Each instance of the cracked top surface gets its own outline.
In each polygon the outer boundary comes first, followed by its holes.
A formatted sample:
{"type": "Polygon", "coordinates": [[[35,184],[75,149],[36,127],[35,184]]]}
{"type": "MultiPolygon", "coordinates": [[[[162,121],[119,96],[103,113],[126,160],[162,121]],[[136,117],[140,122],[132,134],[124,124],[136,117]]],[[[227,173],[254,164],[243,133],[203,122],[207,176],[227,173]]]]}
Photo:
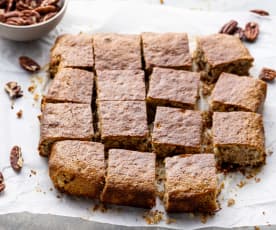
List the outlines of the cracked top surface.
{"type": "Polygon", "coordinates": [[[222,73],[217,82],[211,96],[211,102],[219,102],[228,105],[234,105],[244,109],[248,111],[256,112],[265,100],[266,94],[267,84],[263,81],[249,77],[242,76],[244,77],[226,73],[222,73]]]}
{"type": "Polygon", "coordinates": [[[223,64],[228,64],[232,62],[237,62],[241,61],[252,62],[255,60],[251,55],[248,50],[239,38],[231,35],[221,34],[214,34],[198,38],[197,43],[198,47],[202,50],[206,59],[209,64],[213,67],[223,64]]]}
{"type": "Polygon", "coordinates": [[[192,65],[192,61],[189,49],[188,37],[186,33],[157,33],[147,32],[142,34],[142,38],[144,55],[146,66],[146,68],[149,68],[157,66],[160,67],[189,69],[192,65]]]}

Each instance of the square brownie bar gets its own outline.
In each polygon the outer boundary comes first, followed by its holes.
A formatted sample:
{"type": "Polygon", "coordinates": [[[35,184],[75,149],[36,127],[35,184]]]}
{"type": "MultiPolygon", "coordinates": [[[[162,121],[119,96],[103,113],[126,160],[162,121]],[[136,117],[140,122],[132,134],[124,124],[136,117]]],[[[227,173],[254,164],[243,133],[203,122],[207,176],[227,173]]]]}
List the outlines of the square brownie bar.
{"type": "Polygon", "coordinates": [[[97,101],[98,105],[99,129],[101,135],[101,139],[107,149],[112,148],[123,148],[142,151],[146,151],[148,147],[148,142],[149,132],[147,124],[146,103],[143,101],[97,101]]]}
{"type": "Polygon", "coordinates": [[[94,135],[92,115],[91,106],[88,104],[59,103],[46,103],[43,108],[42,115],[40,121],[40,134],[39,151],[40,155],[44,156],[48,156],[50,153],[52,144],[57,141],[69,139],[72,140],[84,140],[88,141],[92,139],[94,135]]]}
{"type": "Polygon", "coordinates": [[[178,107],[188,109],[195,109],[199,95],[199,90],[200,74],[198,73],[185,71],[181,70],[177,70],[158,68],[154,68],[152,73],[150,77],[149,90],[147,96],[147,102],[155,106],[165,106],[178,107]]]}
{"type": "Polygon", "coordinates": [[[213,125],[212,129],[213,139],[214,152],[217,159],[218,164],[223,166],[223,164],[244,166],[249,165],[254,166],[263,163],[265,159],[265,143],[264,130],[262,118],[260,114],[249,112],[214,112],[213,117],[213,125]]]}
{"type": "Polygon", "coordinates": [[[85,69],[92,69],[94,65],[93,44],[92,35],[84,34],[81,33],[77,35],[72,35],[68,34],[62,35],[57,38],[53,47],[51,50],[50,61],[50,72],[53,77],[60,67],[73,67],[85,69]]]}
{"type": "Polygon", "coordinates": [[[199,153],[201,149],[201,144],[203,128],[203,122],[202,117],[200,111],[187,110],[175,108],[161,107],[157,107],[157,108],[152,135],[152,142],[153,150],[158,156],[163,157],[169,155],[188,153],[199,153]]]}
{"type": "Polygon", "coordinates": [[[145,96],[146,92],[145,85],[144,72],[141,70],[106,70],[102,71],[97,71],[97,100],[118,101],[124,101],[145,100],[145,96]]]}
{"type": "Polygon", "coordinates": [[[165,175],[166,179],[165,186],[165,194],[164,198],[165,208],[168,212],[192,212],[197,211],[206,213],[210,213],[219,209],[216,200],[218,192],[218,186],[215,163],[215,159],[213,154],[196,154],[192,155],[188,154],[186,155],[182,155],[171,157],[167,157],[165,160],[165,175]]]}
{"type": "Polygon", "coordinates": [[[43,98],[43,102],[49,103],[68,102],[78,103],[91,104],[92,100],[93,85],[94,77],[93,72],[89,72],[84,70],[68,68],[61,68],[57,73],[54,79],[50,85],[47,94],[43,98]]]}
{"type": "Polygon", "coordinates": [[[86,196],[92,198],[99,198],[104,185],[105,169],[104,147],[101,143],[97,143],[93,142],[72,140],[67,140],[65,141],[59,141],[53,144],[51,154],[49,160],[49,173],[50,177],[53,182],[54,186],[59,190],[67,193],[73,195],[82,196],[86,196]]]}
{"type": "Polygon", "coordinates": [[[192,59],[189,50],[189,46],[188,37],[186,33],[157,33],[147,32],[142,34],[143,51],[146,68],[148,70],[154,67],[158,67],[178,69],[187,70],[191,70],[192,66],[192,59]]]}
{"type": "Polygon", "coordinates": [[[102,33],[94,35],[94,46],[95,62],[95,66],[96,70],[111,70],[138,69],[142,69],[141,44],[141,39],[140,35],[131,35],[111,33],[102,33]]]}
{"type": "Polygon", "coordinates": [[[125,205],[148,208],[152,208],[155,204],[156,197],[155,176],[155,154],[148,152],[140,152],[118,149],[110,149],[109,154],[106,181],[101,197],[101,202],[121,205],[125,205]]]}
{"type": "Polygon", "coordinates": [[[249,70],[252,65],[254,58],[250,54],[248,50],[239,38],[231,35],[221,34],[214,34],[198,38],[197,43],[197,47],[194,56],[197,66],[199,70],[204,72],[204,80],[214,82],[218,79],[219,75],[223,72],[233,73],[239,75],[249,75],[249,70]]]}
{"type": "Polygon", "coordinates": [[[210,105],[213,111],[237,111],[241,110],[242,111],[257,112],[263,104],[266,97],[267,84],[263,81],[249,77],[243,76],[239,76],[227,73],[222,73],[219,78],[211,95],[210,105]]]}

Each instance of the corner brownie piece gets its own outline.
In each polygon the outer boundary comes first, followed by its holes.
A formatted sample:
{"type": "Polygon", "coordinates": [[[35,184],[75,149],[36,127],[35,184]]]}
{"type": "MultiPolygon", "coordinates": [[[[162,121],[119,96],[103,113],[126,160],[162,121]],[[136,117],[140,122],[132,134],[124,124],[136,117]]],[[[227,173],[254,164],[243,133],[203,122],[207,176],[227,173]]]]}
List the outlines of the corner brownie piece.
{"type": "Polygon", "coordinates": [[[103,33],[99,34],[94,34],[94,46],[95,62],[95,66],[96,70],[113,70],[134,69],[142,69],[141,46],[141,40],[140,35],[133,35],[110,33],[103,33]]]}
{"type": "Polygon", "coordinates": [[[40,121],[40,134],[39,151],[40,155],[44,156],[48,156],[50,153],[52,144],[57,141],[69,139],[74,140],[74,139],[81,140],[91,140],[94,135],[93,126],[91,106],[88,104],[59,103],[46,103],[43,108],[42,115],[40,121]]]}
{"type": "Polygon", "coordinates": [[[140,152],[118,149],[109,150],[108,166],[105,186],[101,195],[101,201],[108,203],[120,205],[126,205],[139,207],[150,208],[154,206],[156,198],[155,175],[155,154],[148,152],[140,152]]]}
{"type": "Polygon", "coordinates": [[[53,47],[51,50],[50,61],[50,72],[53,77],[60,67],[73,67],[85,69],[92,69],[94,65],[93,44],[92,36],[87,34],[79,33],[81,34],[74,35],[66,34],[62,35],[57,38],[53,47]]]}
{"type": "Polygon", "coordinates": [[[200,152],[203,127],[202,117],[200,111],[196,111],[173,108],[161,107],[157,107],[152,136],[152,142],[153,150],[157,155],[162,157],[164,156],[177,154],[190,153],[198,153],[200,152]]]}
{"type": "Polygon", "coordinates": [[[98,105],[99,128],[101,136],[101,138],[107,149],[112,148],[123,148],[135,150],[146,151],[148,146],[148,141],[149,131],[147,126],[146,105],[144,101],[97,101],[98,105]]]}
{"type": "Polygon", "coordinates": [[[97,71],[97,99],[100,100],[115,101],[119,100],[123,101],[128,100],[126,101],[139,100],[145,100],[145,96],[146,92],[145,85],[144,72],[141,70],[106,70],[102,71],[97,71]]]}
{"type": "Polygon", "coordinates": [[[154,68],[152,73],[150,77],[149,90],[147,96],[147,101],[151,104],[155,105],[164,106],[178,107],[188,109],[195,109],[199,95],[199,87],[200,77],[199,73],[177,70],[157,68],[154,68]]]}
{"type": "Polygon", "coordinates": [[[243,76],[239,76],[227,73],[222,73],[219,78],[218,82],[216,84],[211,96],[211,100],[210,104],[213,111],[237,111],[237,110],[253,112],[257,112],[263,104],[265,99],[266,95],[267,84],[263,81],[249,77],[243,76]]]}
{"type": "Polygon", "coordinates": [[[218,192],[218,186],[215,163],[215,159],[213,154],[198,154],[192,155],[186,154],[188,155],[182,155],[171,157],[167,157],[165,160],[165,175],[166,179],[165,186],[165,194],[164,199],[165,207],[168,212],[191,212],[198,211],[208,213],[216,211],[218,207],[216,200],[218,192]]]}
{"type": "Polygon", "coordinates": [[[179,69],[186,70],[191,70],[192,66],[192,61],[191,56],[189,50],[189,46],[188,37],[186,33],[157,33],[147,32],[142,34],[143,50],[144,58],[146,66],[146,69],[150,69],[154,67],[159,67],[179,69]]]}
{"type": "Polygon", "coordinates": [[[198,69],[205,72],[205,80],[212,82],[214,82],[218,79],[219,75],[223,72],[233,73],[239,75],[249,75],[249,70],[252,65],[254,58],[250,54],[248,50],[239,38],[231,35],[221,34],[214,34],[198,38],[197,43],[197,47],[194,56],[198,69]]]}
{"type": "Polygon", "coordinates": [[[85,141],[68,140],[64,141],[59,141],[53,144],[52,151],[49,160],[49,173],[50,177],[53,182],[54,186],[61,191],[72,195],[85,196],[93,198],[99,198],[104,185],[105,169],[104,146],[100,143],[91,142],[85,141]]]}
{"type": "Polygon", "coordinates": [[[63,68],[58,71],[53,81],[50,85],[47,94],[43,97],[43,101],[47,103],[69,102],[78,103],[91,104],[92,100],[93,85],[94,77],[94,73],[83,70],[68,68],[63,68]]]}
{"type": "Polygon", "coordinates": [[[218,164],[223,166],[224,163],[230,165],[237,165],[244,166],[249,165],[254,166],[263,163],[265,159],[265,143],[264,130],[262,118],[260,114],[249,112],[214,112],[213,117],[213,128],[212,126],[213,140],[214,152],[218,162],[218,164]]]}

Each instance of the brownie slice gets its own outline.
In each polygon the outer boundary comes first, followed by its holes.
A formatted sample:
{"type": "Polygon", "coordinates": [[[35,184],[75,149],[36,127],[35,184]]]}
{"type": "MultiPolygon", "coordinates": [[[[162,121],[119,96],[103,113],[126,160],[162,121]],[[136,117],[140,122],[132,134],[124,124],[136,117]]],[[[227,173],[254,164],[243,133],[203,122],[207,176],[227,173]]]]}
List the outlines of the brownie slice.
{"type": "Polygon", "coordinates": [[[94,35],[94,46],[95,62],[95,66],[96,70],[113,70],[134,69],[142,69],[141,46],[141,40],[140,35],[131,35],[111,33],[102,33],[94,35]]]}
{"type": "Polygon", "coordinates": [[[146,151],[148,146],[148,141],[149,131],[147,125],[146,105],[144,101],[97,101],[98,105],[99,129],[100,129],[101,139],[105,145],[106,149],[113,148],[123,148],[135,150],[146,151]]]}
{"type": "Polygon", "coordinates": [[[161,107],[157,107],[157,108],[152,135],[152,142],[153,150],[157,155],[161,157],[169,155],[188,153],[200,153],[203,128],[203,123],[201,113],[200,111],[196,111],[173,108],[161,107]]]}
{"type": "Polygon", "coordinates": [[[199,95],[199,87],[200,77],[199,73],[177,70],[158,68],[154,68],[152,73],[150,77],[149,90],[147,96],[147,100],[151,105],[178,107],[188,109],[195,109],[199,95]]]}
{"type": "Polygon", "coordinates": [[[192,59],[189,50],[189,46],[188,37],[186,33],[159,33],[145,32],[147,33],[142,33],[143,51],[146,68],[148,71],[154,67],[158,67],[178,69],[187,70],[191,70],[192,66],[192,59]]]}
{"type": "Polygon", "coordinates": [[[85,141],[67,140],[65,141],[59,141],[53,144],[51,154],[49,160],[49,173],[55,187],[59,190],[67,193],[71,195],[85,196],[93,198],[99,198],[104,185],[105,169],[104,146],[100,143],[91,142],[85,141]]]}
{"type": "Polygon", "coordinates": [[[262,118],[260,114],[249,112],[214,112],[213,117],[213,125],[212,129],[213,137],[214,152],[218,162],[218,164],[223,166],[224,164],[231,165],[235,165],[244,166],[249,165],[254,166],[263,163],[265,159],[265,143],[264,130],[262,118]]]}
{"type": "Polygon", "coordinates": [[[47,94],[43,97],[43,101],[47,103],[69,102],[78,103],[91,104],[92,100],[93,85],[94,77],[94,73],[83,70],[68,68],[61,68],[56,75],[53,81],[50,85],[47,94]]]}
{"type": "Polygon", "coordinates": [[[87,34],[81,34],[75,35],[65,34],[60,36],[57,38],[53,47],[51,50],[50,63],[50,72],[53,77],[57,71],[59,67],[72,67],[86,69],[91,70],[94,66],[93,43],[92,36],[87,34]]]}
{"type": "Polygon", "coordinates": [[[239,38],[231,35],[221,34],[214,34],[198,38],[197,43],[197,47],[194,56],[195,61],[199,70],[204,72],[203,79],[214,83],[218,79],[219,75],[223,72],[233,73],[239,75],[249,75],[249,70],[253,63],[254,59],[251,55],[248,50],[239,38]]]}
{"type": "Polygon", "coordinates": [[[257,112],[263,104],[266,97],[267,84],[263,81],[249,77],[243,77],[227,73],[222,73],[219,78],[212,93],[211,98],[210,104],[213,111],[237,111],[241,110],[242,111],[257,112]]]}
{"type": "Polygon", "coordinates": [[[42,115],[40,121],[40,134],[39,151],[40,155],[44,156],[48,156],[50,153],[52,144],[57,141],[69,139],[73,140],[75,139],[80,140],[84,140],[88,141],[92,139],[94,135],[93,126],[91,106],[88,104],[59,103],[46,103],[43,108],[42,115]]]}
{"type": "Polygon", "coordinates": [[[101,195],[101,201],[108,203],[120,205],[126,205],[139,207],[150,208],[154,206],[156,198],[155,175],[155,154],[148,152],[140,152],[118,149],[109,150],[108,166],[105,186],[101,195]]]}
{"type": "Polygon", "coordinates": [[[215,159],[213,154],[195,154],[193,155],[188,154],[171,157],[167,157],[165,160],[165,178],[166,176],[164,202],[166,211],[171,212],[191,212],[198,211],[208,213],[218,210],[216,199],[218,192],[218,186],[215,163],[215,159]]]}
{"type": "Polygon", "coordinates": [[[118,101],[124,101],[145,100],[145,96],[146,92],[145,85],[144,72],[141,70],[106,70],[102,71],[97,71],[97,100],[118,101]]]}

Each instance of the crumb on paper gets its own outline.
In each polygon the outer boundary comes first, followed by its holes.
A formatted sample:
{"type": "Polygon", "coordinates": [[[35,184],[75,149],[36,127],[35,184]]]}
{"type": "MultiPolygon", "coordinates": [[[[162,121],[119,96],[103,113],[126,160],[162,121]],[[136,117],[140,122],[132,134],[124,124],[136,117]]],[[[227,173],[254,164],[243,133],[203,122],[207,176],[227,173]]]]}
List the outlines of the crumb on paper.
{"type": "Polygon", "coordinates": [[[176,221],[176,219],[171,218],[167,218],[166,220],[166,224],[169,224],[177,222],[176,221]]]}
{"type": "Polygon", "coordinates": [[[53,191],[53,190],[52,186],[50,189],[49,187],[49,191],[53,191]]]}
{"type": "Polygon", "coordinates": [[[30,170],[32,175],[36,175],[38,173],[34,170],[32,169],[30,170]]]}
{"type": "Polygon", "coordinates": [[[208,216],[206,215],[201,215],[200,217],[201,223],[205,224],[206,222],[207,224],[208,216]]]}
{"type": "Polygon", "coordinates": [[[227,204],[228,207],[230,207],[234,205],[235,204],[235,200],[233,198],[229,198],[231,199],[228,199],[227,204]]]}
{"type": "Polygon", "coordinates": [[[104,204],[100,203],[99,204],[95,204],[92,209],[93,212],[100,211],[103,213],[107,212],[108,210],[106,206],[104,204]]]}
{"type": "Polygon", "coordinates": [[[254,226],[254,229],[257,230],[261,230],[259,226],[254,226]]]}
{"type": "Polygon", "coordinates": [[[240,188],[244,187],[245,184],[246,186],[246,181],[242,180],[236,185],[240,188]]]}
{"type": "Polygon", "coordinates": [[[22,118],[23,114],[23,110],[20,109],[16,114],[16,115],[18,119],[22,118]]]}
{"type": "Polygon", "coordinates": [[[258,183],[261,181],[261,178],[259,178],[255,177],[255,182],[258,183]]]}
{"type": "Polygon", "coordinates": [[[267,151],[267,155],[270,156],[273,154],[273,150],[269,149],[267,151]]]}
{"type": "Polygon", "coordinates": [[[63,197],[59,194],[55,196],[57,197],[55,198],[61,199],[63,197]]]}
{"type": "Polygon", "coordinates": [[[153,211],[148,211],[144,213],[143,217],[147,224],[151,225],[153,224],[157,224],[164,219],[163,218],[164,213],[158,210],[151,210],[153,211]]]}
{"type": "Polygon", "coordinates": [[[41,114],[37,116],[38,120],[41,121],[42,115],[41,114]]]}
{"type": "Polygon", "coordinates": [[[38,193],[42,192],[42,189],[40,187],[36,186],[35,190],[37,191],[35,192],[40,192],[38,193]]]}
{"type": "Polygon", "coordinates": [[[37,85],[33,83],[33,84],[28,87],[28,91],[31,93],[34,93],[37,87],[37,85]]]}
{"type": "Polygon", "coordinates": [[[36,95],[35,93],[33,99],[36,101],[38,101],[40,97],[39,94],[36,93],[36,95]]]}
{"type": "Polygon", "coordinates": [[[164,0],[160,0],[160,4],[164,4],[164,0]]]}
{"type": "Polygon", "coordinates": [[[264,210],[262,213],[264,216],[266,214],[264,210]]]}

